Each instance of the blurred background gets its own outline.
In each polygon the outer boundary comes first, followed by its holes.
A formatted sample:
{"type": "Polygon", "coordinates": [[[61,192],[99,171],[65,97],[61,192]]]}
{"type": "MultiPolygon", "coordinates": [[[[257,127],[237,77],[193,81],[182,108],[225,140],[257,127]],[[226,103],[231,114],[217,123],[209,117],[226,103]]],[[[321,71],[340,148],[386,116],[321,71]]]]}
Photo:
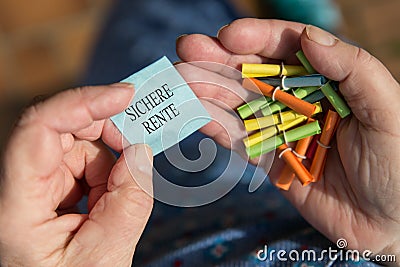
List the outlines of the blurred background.
{"type": "MultiPolygon", "coordinates": [[[[66,1],[38,0],[34,1],[12,0],[0,0],[0,121],[1,125],[0,136],[0,148],[4,143],[6,133],[19,110],[38,94],[46,94],[81,84],[91,79],[86,79],[90,63],[96,47],[101,39],[101,34],[117,1],[110,0],[70,0],[66,1]]],[[[400,0],[338,0],[334,1],[338,6],[342,17],[335,32],[364,47],[384,62],[398,80],[400,78],[400,36],[397,26],[400,21],[398,14],[400,0]]],[[[240,16],[275,16],[270,8],[260,8],[258,1],[232,0],[232,4],[240,16]]],[[[130,14],[135,15],[135,10],[129,10],[130,14]]],[[[317,5],[319,1],[311,1],[317,5]]]]}

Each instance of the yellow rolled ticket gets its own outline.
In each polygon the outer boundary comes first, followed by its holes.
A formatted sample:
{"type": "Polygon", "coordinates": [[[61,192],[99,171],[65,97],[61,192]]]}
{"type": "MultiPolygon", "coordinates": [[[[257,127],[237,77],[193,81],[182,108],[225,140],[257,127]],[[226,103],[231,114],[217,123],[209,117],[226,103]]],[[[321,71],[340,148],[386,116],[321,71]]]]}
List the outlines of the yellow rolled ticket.
{"type": "Polygon", "coordinates": [[[242,78],[260,77],[277,76],[283,75],[281,76],[299,76],[308,74],[307,70],[302,66],[289,65],[267,64],[242,64],[242,78]]]}

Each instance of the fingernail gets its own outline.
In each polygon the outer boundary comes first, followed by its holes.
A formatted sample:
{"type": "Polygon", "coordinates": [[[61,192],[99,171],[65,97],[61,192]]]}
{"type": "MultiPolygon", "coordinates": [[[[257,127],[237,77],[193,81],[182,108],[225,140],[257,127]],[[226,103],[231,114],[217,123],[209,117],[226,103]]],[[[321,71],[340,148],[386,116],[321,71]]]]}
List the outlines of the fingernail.
{"type": "Polygon", "coordinates": [[[319,28],[311,25],[307,25],[306,28],[306,33],[308,38],[312,41],[324,46],[333,46],[338,40],[334,35],[319,28]]]}
{"type": "Polygon", "coordinates": [[[180,41],[178,40],[180,39],[188,35],[189,34],[183,34],[181,35],[176,38],[176,42],[180,41]]]}
{"type": "Polygon", "coordinates": [[[148,175],[148,176],[152,176],[153,156],[152,150],[150,146],[146,144],[136,144],[135,147],[135,163],[134,163],[139,170],[141,172],[148,175]]]}
{"type": "Polygon", "coordinates": [[[110,85],[111,87],[120,88],[130,88],[130,89],[134,88],[134,85],[132,83],[122,82],[118,82],[120,83],[115,83],[110,85]]]}
{"type": "Polygon", "coordinates": [[[129,93],[130,98],[126,105],[126,109],[128,107],[133,100],[134,96],[134,84],[125,82],[118,82],[120,83],[116,83],[109,85],[109,86],[113,88],[119,92],[119,94],[123,94],[123,101],[127,100],[126,99],[126,95],[128,95],[129,93]]]}
{"type": "Polygon", "coordinates": [[[223,26],[218,30],[217,34],[217,38],[218,37],[221,31],[225,28],[229,26],[231,24],[227,24],[223,26]]]}

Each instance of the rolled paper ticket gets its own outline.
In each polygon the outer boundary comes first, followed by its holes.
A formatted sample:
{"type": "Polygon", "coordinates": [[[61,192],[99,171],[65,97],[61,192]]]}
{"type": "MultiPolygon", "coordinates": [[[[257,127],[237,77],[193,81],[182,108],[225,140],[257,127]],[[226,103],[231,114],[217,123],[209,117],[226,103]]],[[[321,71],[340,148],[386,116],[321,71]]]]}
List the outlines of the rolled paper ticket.
{"type": "Polygon", "coordinates": [[[312,116],[315,110],[315,106],[312,104],[302,100],[294,96],[276,88],[256,79],[252,78],[247,78],[243,80],[243,87],[247,89],[252,91],[259,92],[267,96],[272,97],[273,100],[277,100],[293,110],[308,117],[312,116]]]}
{"type": "MultiPolygon", "coordinates": [[[[261,111],[261,113],[265,116],[266,116],[277,113],[277,112],[281,111],[286,108],[286,105],[280,102],[276,101],[272,101],[260,107],[261,111]]],[[[293,95],[297,97],[298,98],[303,99],[307,102],[312,103],[318,102],[317,101],[307,101],[304,99],[308,97],[308,96],[320,91],[318,87],[306,87],[302,88],[298,88],[294,90],[293,91],[293,95]]],[[[325,97],[321,91],[321,93],[322,97],[320,99],[324,98],[325,97]]],[[[313,100],[315,99],[310,99],[313,100]]]]}
{"type": "MultiPolygon", "coordinates": [[[[282,172],[277,181],[275,184],[277,187],[283,190],[289,190],[290,187],[296,175],[295,174],[290,167],[286,165],[282,171],[282,172]]],[[[309,136],[298,141],[297,142],[295,150],[297,154],[301,156],[305,156],[306,153],[311,142],[313,138],[313,136],[309,136]]],[[[308,119],[308,124],[316,120],[313,119],[308,119]]],[[[302,157],[298,157],[299,162],[302,162],[304,158],[302,157]]]]}
{"type": "Polygon", "coordinates": [[[276,125],[277,128],[279,132],[282,132],[292,128],[298,125],[307,120],[307,117],[303,115],[290,121],[288,121],[284,123],[276,125]]]}
{"type": "Polygon", "coordinates": [[[266,96],[271,97],[275,89],[275,87],[267,84],[254,78],[244,78],[242,84],[243,88],[244,88],[257,93],[260,93],[266,96]]]}
{"type": "MultiPolygon", "coordinates": [[[[294,90],[292,90],[294,96],[296,96],[298,98],[303,99],[309,95],[317,91],[319,91],[319,87],[312,86],[310,87],[304,87],[298,88],[294,90]]],[[[314,101],[312,102],[316,102],[318,101],[314,101]]],[[[306,101],[309,102],[311,101],[306,101]]]]}
{"type": "Polygon", "coordinates": [[[282,144],[297,141],[306,137],[321,133],[321,129],[317,121],[316,121],[298,127],[296,128],[275,136],[262,141],[253,145],[246,147],[246,152],[251,159],[272,151],[282,144]]]}
{"type": "Polygon", "coordinates": [[[307,116],[302,115],[301,116],[290,121],[288,121],[284,123],[271,126],[267,128],[265,128],[258,132],[248,137],[243,139],[243,141],[246,147],[248,147],[256,144],[281,132],[285,131],[298,125],[307,120],[307,116]]]}
{"type": "Polygon", "coordinates": [[[282,75],[287,76],[292,76],[307,75],[307,70],[302,66],[284,65],[268,64],[242,64],[242,77],[245,78],[259,77],[278,76],[282,75]]]}
{"type": "Polygon", "coordinates": [[[274,115],[253,119],[244,120],[244,124],[246,131],[250,132],[251,131],[257,130],[265,128],[281,123],[279,116],[279,114],[274,114],[274,115]]]}
{"type": "Polygon", "coordinates": [[[300,181],[303,186],[305,186],[309,184],[313,181],[312,175],[310,173],[305,167],[298,159],[298,158],[286,144],[281,144],[278,148],[279,157],[283,159],[286,163],[289,168],[293,171],[300,181]]]}
{"type": "Polygon", "coordinates": [[[301,50],[299,50],[296,54],[297,57],[309,74],[313,74],[317,73],[316,71],[310,63],[306,57],[303,51],[301,50]]]}
{"type": "MultiPolygon", "coordinates": [[[[329,82],[326,82],[321,88],[321,90],[328,100],[339,114],[341,118],[344,118],[350,114],[351,112],[347,104],[346,103],[338,94],[332,87],[329,82]]],[[[314,74],[317,72],[316,71],[305,56],[303,52],[304,51],[299,50],[296,54],[297,57],[301,62],[309,74],[314,74]]]]}
{"type": "Polygon", "coordinates": [[[321,90],[328,100],[332,105],[340,116],[341,118],[345,118],[347,116],[351,113],[350,109],[346,103],[338,94],[332,87],[329,82],[327,83],[321,87],[321,90]]]}
{"type": "Polygon", "coordinates": [[[247,103],[237,108],[237,110],[239,114],[242,119],[246,119],[248,117],[252,115],[261,109],[261,107],[266,105],[271,102],[272,102],[272,99],[270,97],[264,96],[259,98],[258,98],[247,103]]]}
{"type": "MultiPolygon", "coordinates": [[[[258,118],[252,119],[244,120],[244,124],[247,132],[252,131],[268,127],[274,125],[281,124],[285,124],[285,123],[301,117],[305,116],[301,114],[292,110],[288,110],[283,112],[266,116],[258,118]]],[[[316,107],[313,115],[322,112],[322,108],[320,102],[314,103],[315,108],[316,107]]]]}
{"type": "Polygon", "coordinates": [[[278,101],[274,101],[265,106],[261,107],[261,112],[264,116],[268,116],[269,115],[274,114],[283,110],[287,108],[288,107],[284,104],[278,101]]]}
{"type": "Polygon", "coordinates": [[[284,89],[296,87],[319,87],[326,83],[327,79],[322,75],[318,74],[311,74],[313,75],[309,75],[297,77],[289,77],[283,76],[283,77],[279,79],[275,78],[262,78],[258,80],[260,80],[270,85],[275,86],[279,86],[284,89]]]}
{"type": "MultiPolygon", "coordinates": [[[[321,90],[318,90],[304,97],[303,100],[308,102],[310,103],[314,103],[319,101],[325,98],[325,96],[321,90]]],[[[262,106],[261,109],[263,108],[262,106]]]]}
{"type": "Polygon", "coordinates": [[[308,149],[306,153],[306,157],[309,159],[313,159],[318,145],[317,141],[319,140],[320,136],[320,134],[316,134],[318,135],[314,135],[312,139],[308,149]]]}
{"type": "Polygon", "coordinates": [[[246,147],[249,147],[263,141],[264,140],[269,138],[272,137],[278,133],[278,131],[277,127],[273,126],[271,126],[249,136],[243,139],[243,141],[246,147]]]}

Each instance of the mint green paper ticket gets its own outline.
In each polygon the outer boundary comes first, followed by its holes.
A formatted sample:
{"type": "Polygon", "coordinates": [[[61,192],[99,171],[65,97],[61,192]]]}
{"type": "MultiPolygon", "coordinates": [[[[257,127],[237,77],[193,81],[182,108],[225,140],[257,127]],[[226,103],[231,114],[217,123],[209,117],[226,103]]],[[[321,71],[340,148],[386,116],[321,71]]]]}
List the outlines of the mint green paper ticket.
{"type": "Polygon", "coordinates": [[[181,141],[212,120],[206,110],[182,77],[167,58],[164,57],[136,73],[121,81],[134,84],[135,88],[135,96],[129,107],[123,112],[112,117],[111,119],[126,139],[130,144],[145,143],[151,147],[154,155],[156,155],[181,141]]]}

